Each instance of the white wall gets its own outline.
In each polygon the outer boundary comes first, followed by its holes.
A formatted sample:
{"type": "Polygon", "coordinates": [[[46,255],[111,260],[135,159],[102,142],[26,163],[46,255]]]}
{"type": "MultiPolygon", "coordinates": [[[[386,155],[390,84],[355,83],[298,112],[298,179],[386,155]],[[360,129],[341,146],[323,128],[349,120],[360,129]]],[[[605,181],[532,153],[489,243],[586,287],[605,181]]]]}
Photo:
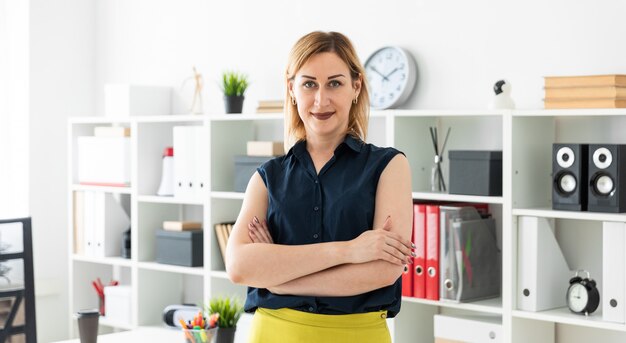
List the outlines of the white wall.
{"type": "Polygon", "coordinates": [[[75,0],[30,0],[30,35],[29,94],[30,116],[29,133],[30,155],[29,163],[30,167],[30,212],[33,218],[33,232],[34,242],[37,326],[39,341],[48,342],[67,338],[68,319],[67,277],[68,269],[67,170],[67,117],[94,113],[95,54],[95,6],[93,1],[75,0]]]}
{"type": "MultiPolygon", "coordinates": [[[[282,80],[287,53],[297,38],[313,30],[335,30],[347,34],[353,41],[362,60],[379,47],[393,44],[408,48],[417,59],[419,74],[417,89],[404,108],[480,109],[490,100],[492,83],[505,77],[513,84],[513,96],[519,108],[542,108],[542,75],[626,73],[626,46],[620,43],[626,30],[626,3],[619,0],[583,1],[549,0],[506,1],[488,0],[455,0],[427,1],[423,0],[351,1],[326,0],[308,1],[268,0],[264,1],[158,0],[31,0],[31,129],[31,185],[30,198],[35,230],[36,274],[40,278],[66,281],[67,248],[65,126],[67,116],[103,114],[103,85],[108,82],[168,85],[179,89],[195,65],[205,78],[204,101],[206,111],[221,112],[223,107],[217,81],[222,70],[233,69],[248,72],[252,81],[243,110],[253,111],[258,99],[283,98],[282,80]]],[[[39,325],[40,341],[55,340],[68,327],[60,314],[67,313],[67,293],[38,302],[39,325]]],[[[189,82],[174,103],[174,113],[184,112],[193,91],[189,82]]]]}
{"type": "Polygon", "coordinates": [[[97,97],[98,111],[102,111],[102,86],[106,82],[159,83],[179,87],[183,79],[190,75],[191,65],[196,65],[205,77],[205,109],[223,112],[221,96],[216,85],[221,71],[234,68],[247,72],[253,81],[244,108],[253,111],[257,99],[283,97],[282,78],[288,51],[297,38],[311,30],[335,30],[347,34],[353,41],[362,60],[379,47],[391,44],[408,48],[417,60],[420,75],[417,89],[404,108],[484,108],[491,97],[493,82],[505,77],[513,84],[513,96],[519,108],[541,108],[543,76],[609,73],[626,73],[626,47],[620,43],[626,26],[622,18],[626,10],[626,2],[618,0],[590,1],[545,0],[511,1],[481,0],[470,1],[458,0],[430,1],[421,0],[355,1],[320,0],[312,2],[278,0],[256,1],[237,0],[221,1],[186,0],[182,1],[116,0],[98,3],[98,32],[97,97]]]}

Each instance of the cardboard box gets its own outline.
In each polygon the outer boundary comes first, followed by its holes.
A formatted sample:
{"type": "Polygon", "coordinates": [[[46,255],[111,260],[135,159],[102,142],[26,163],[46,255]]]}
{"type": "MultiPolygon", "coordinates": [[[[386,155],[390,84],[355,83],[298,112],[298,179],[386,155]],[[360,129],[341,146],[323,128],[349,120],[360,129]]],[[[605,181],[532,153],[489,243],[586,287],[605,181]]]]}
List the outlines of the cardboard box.
{"type": "Polygon", "coordinates": [[[284,155],[284,142],[280,141],[247,141],[247,156],[277,156],[284,155]]]}
{"type": "Polygon", "coordinates": [[[108,186],[130,186],[130,137],[106,137],[82,136],[77,138],[77,148],[78,182],[82,184],[86,184],[108,186]]]}
{"type": "Polygon", "coordinates": [[[105,84],[105,117],[116,118],[141,115],[166,115],[171,114],[171,88],[160,86],[146,86],[123,84],[105,84]]]}
{"type": "Polygon", "coordinates": [[[116,323],[128,325],[131,323],[131,287],[128,285],[120,285],[116,286],[104,286],[105,302],[105,312],[107,320],[113,323],[116,323]]]}
{"type": "Polygon", "coordinates": [[[502,196],[502,151],[462,150],[450,151],[449,153],[450,166],[449,189],[450,194],[476,195],[487,196],[502,196]]]}
{"type": "Polygon", "coordinates": [[[249,181],[252,176],[258,167],[269,160],[273,158],[272,156],[235,156],[234,159],[235,168],[234,183],[234,192],[245,192],[249,181]]]}
{"type": "Polygon", "coordinates": [[[478,343],[494,343],[503,342],[502,335],[502,321],[501,317],[489,316],[460,316],[434,315],[434,329],[435,343],[461,343],[465,342],[478,343]]]}
{"type": "Polygon", "coordinates": [[[203,230],[183,231],[176,231],[158,230],[156,233],[156,261],[160,263],[192,267],[196,267],[203,266],[203,230]]]}

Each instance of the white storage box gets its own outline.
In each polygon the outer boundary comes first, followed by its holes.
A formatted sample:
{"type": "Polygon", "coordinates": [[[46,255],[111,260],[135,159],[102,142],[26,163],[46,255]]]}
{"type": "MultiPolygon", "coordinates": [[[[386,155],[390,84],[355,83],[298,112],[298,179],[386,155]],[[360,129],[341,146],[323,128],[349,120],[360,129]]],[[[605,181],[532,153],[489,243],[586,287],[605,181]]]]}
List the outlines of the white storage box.
{"type": "Polygon", "coordinates": [[[105,84],[105,116],[115,118],[142,115],[166,115],[171,114],[171,91],[170,87],[154,86],[145,86],[122,84],[105,84]]]}
{"type": "Polygon", "coordinates": [[[130,137],[106,137],[82,136],[77,138],[78,161],[78,182],[82,184],[86,184],[108,186],[128,186],[130,183],[130,137]]]}
{"type": "Polygon", "coordinates": [[[434,329],[435,343],[459,343],[463,342],[482,343],[493,343],[502,342],[502,322],[501,317],[491,316],[458,316],[434,315],[434,329]]]}
{"type": "Polygon", "coordinates": [[[108,322],[120,324],[131,325],[131,287],[128,285],[119,285],[117,286],[104,286],[105,302],[105,317],[108,322]]]}

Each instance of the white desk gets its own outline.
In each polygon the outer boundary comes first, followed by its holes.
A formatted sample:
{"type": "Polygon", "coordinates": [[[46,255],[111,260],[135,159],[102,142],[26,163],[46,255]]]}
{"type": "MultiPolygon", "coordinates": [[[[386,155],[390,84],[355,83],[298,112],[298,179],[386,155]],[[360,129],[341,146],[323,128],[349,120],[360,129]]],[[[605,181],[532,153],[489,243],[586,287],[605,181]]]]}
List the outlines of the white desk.
{"type": "MultiPolygon", "coordinates": [[[[98,336],[97,343],[126,343],[149,342],[153,342],[157,343],[161,342],[165,343],[174,342],[172,343],[181,342],[185,342],[184,335],[180,330],[166,328],[164,327],[140,327],[133,330],[116,333],[106,334],[98,336]]],[[[59,343],[80,343],[80,339],[73,339],[75,340],[70,340],[58,342],[59,343]]]]}

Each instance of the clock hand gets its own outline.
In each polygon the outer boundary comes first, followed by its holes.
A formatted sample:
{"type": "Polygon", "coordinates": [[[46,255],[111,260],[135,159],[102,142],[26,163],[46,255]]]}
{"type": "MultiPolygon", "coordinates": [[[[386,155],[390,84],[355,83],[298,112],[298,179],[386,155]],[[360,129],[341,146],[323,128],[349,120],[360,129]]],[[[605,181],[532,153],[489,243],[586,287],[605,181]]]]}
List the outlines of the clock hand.
{"type": "Polygon", "coordinates": [[[386,75],[386,79],[387,78],[397,71],[398,70],[400,69],[396,67],[396,68],[391,71],[391,72],[386,75]]]}
{"type": "Polygon", "coordinates": [[[369,68],[372,70],[376,73],[380,75],[383,79],[383,80],[388,81],[389,81],[389,79],[375,68],[376,67],[372,66],[369,68]]]}

